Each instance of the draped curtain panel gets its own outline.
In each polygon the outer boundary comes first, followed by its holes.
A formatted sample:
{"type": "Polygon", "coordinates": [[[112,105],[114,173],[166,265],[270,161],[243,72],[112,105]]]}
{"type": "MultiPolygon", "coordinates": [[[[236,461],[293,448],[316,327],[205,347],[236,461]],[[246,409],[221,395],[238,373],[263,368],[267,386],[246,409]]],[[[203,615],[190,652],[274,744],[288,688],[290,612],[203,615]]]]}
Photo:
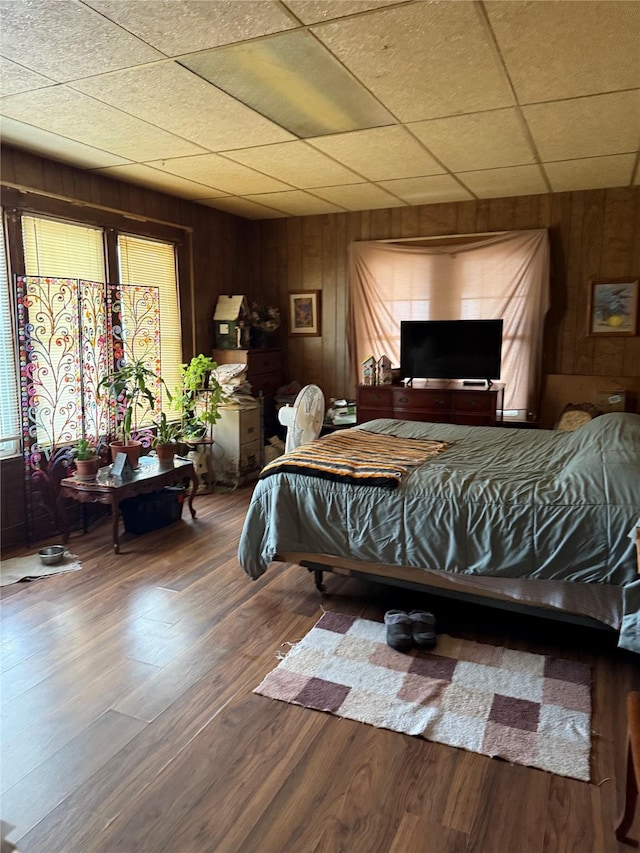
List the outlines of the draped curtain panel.
{"type": "Polygon", "coordinates": [[[395,366],[400,364],[400,321],[408,320],[504,319],[501,381],[505,382],[505,409],[536,414],[539,398],[544,318],[549,306],[549,243],[546,229],[502,233],[466,243],[442,246],[419,246],[371,241],[352,243],[349,248],[349,312],[348,325],[351,364],[354,380],[359,381],[361,363],[369,356],[387,354],[395,366]]]}

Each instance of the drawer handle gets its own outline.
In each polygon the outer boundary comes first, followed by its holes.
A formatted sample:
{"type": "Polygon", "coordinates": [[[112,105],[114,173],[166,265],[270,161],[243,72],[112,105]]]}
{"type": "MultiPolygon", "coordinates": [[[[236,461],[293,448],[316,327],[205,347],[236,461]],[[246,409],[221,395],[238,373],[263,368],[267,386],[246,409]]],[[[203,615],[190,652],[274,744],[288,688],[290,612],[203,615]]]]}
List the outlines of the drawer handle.
{"type": "Polygon", "coordinates": [[[474,399],[473,399],[469,401],[470,406],[473,407],[478,405],[478,401],[474,399]]]}
{"type": "Polygon", "coordinates": [[[255,428],[256,427],[249,427],[247,431],[249,434],[253,432],[254,432],[255,428]]]}
{"type": "Polygon", "coordinates": [[[380,400],[380,396],[376,394],[373,394],[372,396],[372,400],[376,401],[380,400]]]}
{"type": "Polygon", "coordinates": [[[408,403],[409,401],[409,399],[405,396],[399,398],[399,402],[402,403],[408,403]]]}
{"type": "Polygon", "coordinates": [[[439,405],[441,406],[446,404],[446,400],[442,399],[438,399],[440,400],[437,400],[437,405],[439,405]]]}

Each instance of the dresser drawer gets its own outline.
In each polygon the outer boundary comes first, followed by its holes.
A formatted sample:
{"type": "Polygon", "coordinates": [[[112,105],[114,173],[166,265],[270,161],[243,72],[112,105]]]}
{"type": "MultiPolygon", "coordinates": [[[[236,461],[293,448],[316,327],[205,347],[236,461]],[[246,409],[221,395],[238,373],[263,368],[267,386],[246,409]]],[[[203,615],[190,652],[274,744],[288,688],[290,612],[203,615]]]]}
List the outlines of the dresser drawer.
{"type": "Polygon", "coordinates": [[[415,389],[393,388],[393,406],[394,412],[413,411],[441,413],[450,413],[452,406],[452,394],[449,390],[429,389],[415,389]]]}
{"type": "Polygon", "coordinates": [[[282,378],[280,373],[269,373],[265,374],[260,374],[256,375],[250,374],[248,380],[251,386],[251,391],[254,396],[258,396],[260,392],[266,397],[274,397],[277,391],[282,385],[282,378]]]}
{"type": "Polygon", "coordinates": [[[392,403],[392,390],[391,386],[360,386],[358,390],[358,405],[367,408],[382,409],[386,408],[391,409],[392,403]]]}
{"type": "Polygon", "coordinates": [[[255,377],[260,374],[276,373],[280,374],[282,361],[281,352],[278,348],[277,350],[251,350],[247,351],[247,359],[248,371],[251,382],[251,377],[255,377]]]}
{"type": "Polygon", "coordinates": [[[454,412],[492,412],[495,408],[495,403],[494,394],[486,392],[474,392],[458,391],[454,398],[454,412]]]}
{"type": "Polygon", "coordinates": [[[260,409],[258,407],[251,409],[245,409],[240,411],[238,436],[239,444],[242,445],[248,442],[259,441],[260,437],[260,409]]]}

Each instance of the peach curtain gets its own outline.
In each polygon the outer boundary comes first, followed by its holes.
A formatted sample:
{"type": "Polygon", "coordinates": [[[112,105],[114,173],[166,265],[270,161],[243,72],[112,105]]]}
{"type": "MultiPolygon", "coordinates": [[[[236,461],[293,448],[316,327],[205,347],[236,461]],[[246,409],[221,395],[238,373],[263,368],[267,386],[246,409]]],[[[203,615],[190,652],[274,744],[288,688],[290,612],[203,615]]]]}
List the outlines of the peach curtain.
{"type": "Polygon", "coordinates": [[[535,414],[539,397],[544,318],[549,306],[549,243],[546,229],[499,233],[467,243],[427,246],[373,241],[352,243],[349,248],[350,289],[348,326],[351,364],[354,380],[359,381],[361,362],[369,356],[389,355],[394,365],[400,365],[400,320],[504,319],[501,381],[505,383],[505,409],[535,414]]]}

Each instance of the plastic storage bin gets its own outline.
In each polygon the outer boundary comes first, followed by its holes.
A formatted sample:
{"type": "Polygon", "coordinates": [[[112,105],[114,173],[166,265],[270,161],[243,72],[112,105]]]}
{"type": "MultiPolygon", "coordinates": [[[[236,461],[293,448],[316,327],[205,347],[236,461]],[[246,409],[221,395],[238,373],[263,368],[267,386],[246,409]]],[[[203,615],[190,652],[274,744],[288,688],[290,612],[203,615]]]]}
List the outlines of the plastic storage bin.
{"type": "Polygon", "coordinates": [[[169,525],[181,518],[185,494],[185,486],[168,486],[158,491],[123,500],[120,504],[120,509],[126,531],[137,535],[146,533],[169,525]]]}

